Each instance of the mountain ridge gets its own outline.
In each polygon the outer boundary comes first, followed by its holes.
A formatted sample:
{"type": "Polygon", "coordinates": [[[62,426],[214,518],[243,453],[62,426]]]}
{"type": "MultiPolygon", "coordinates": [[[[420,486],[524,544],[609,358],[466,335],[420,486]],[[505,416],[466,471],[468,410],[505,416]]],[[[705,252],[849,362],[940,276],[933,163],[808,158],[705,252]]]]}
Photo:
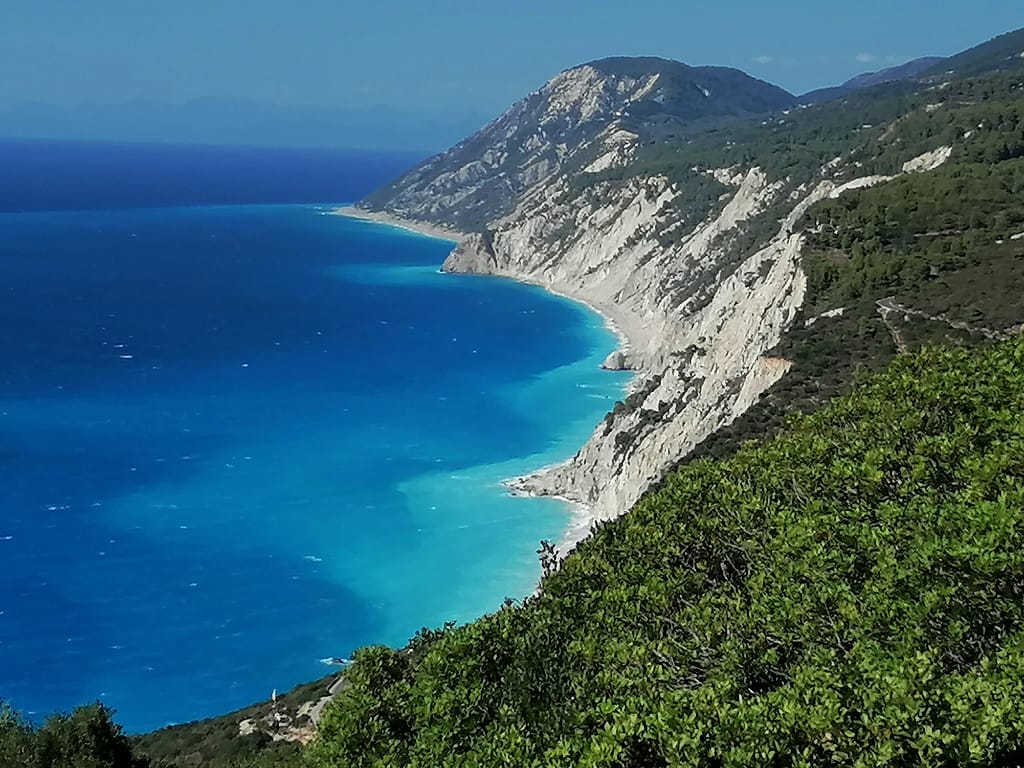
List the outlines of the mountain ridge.
{"type": "Polygon", "coordinates": [[[913,79],[923,73],[933,69],[946,59],[943,57],[921,57],[904,63],[876,71],[862,73],[851,78],[839,85],[812,90],[799,96],[799,101],[803,104],[812,104],[842,97],[860,89],[893,82],[913,79]]]}
{"type": "Polygon", "coordinates": [[[1002,34],[945,59],[924,73],[935,77],[943,77],[951,74],[963,77],[997,71],[1014,70],[1024,68],[1024,27],[1002,34]]]}
{"type": "MultiPolygon", "coordinates": [[[[390,185],[359,202],[358,207],[456,228],[473,229],[511,211],[516,198],[570,164],[574,157],[585,151],[617,120],[626,117],[647,121],[662,118],[685,121],[698,119],[739,117],[794,104],[794,97],[782,89],[730,68],[693,67],[666,59],[614,57],[564,70],[537,90],[512,105],[505,113],[444,153],[432,157],[390,185]],[[656,65],[653,71],[636,68],[644,63],[656,65]]],[[[629,130],[613,140],[629,142],[629,130]]]]}

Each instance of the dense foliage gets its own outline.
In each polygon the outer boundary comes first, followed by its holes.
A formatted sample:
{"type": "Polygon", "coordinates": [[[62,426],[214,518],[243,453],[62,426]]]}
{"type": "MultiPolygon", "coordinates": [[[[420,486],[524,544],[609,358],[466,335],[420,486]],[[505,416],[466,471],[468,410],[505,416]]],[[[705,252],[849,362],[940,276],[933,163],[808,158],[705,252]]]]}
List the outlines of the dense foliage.
{"type": "Polygon", "coordinates": [[[532,599],[442,635],[419,661],[382,646],[361,651],[349,677],[352,685],[331,707],[312,755],[314,765],[391,766],[581,765],[594,766],[725,765],[994,765],[1019,759],[1024,737],[1024,343],[1018,340],[978,352],[930,350],[897,361],[892,369],[768,443],[749,444],[727,461],[699,461],[677,470],[626,517],[602,527],[532,599]]]}
{"type": "Polygon", "coordinates": [[[112,712],[100,704],[80,707],[69,715],[53,715],[41,727],[30,724],[0,702],[0,764],[5,768],[147,768],[149,764],[147,760],[134,754],[129,740],[112,720],[112,712]]]}
{"type": "Polygon", "coordinates": [[[1020,55],[1024,47],[1024,30],[1020,29],[1006,33],[940,62],[935,66],[934,71],[940,76],[952,71],[967,75],[987,71],[995,67],[1002,69],[1024,69],[1024,59],[1020,55]]]}
{"type": "MultiPolygon", "coordinates": [[[[995,164],[951,163],[931,173],[904,176],[858,195],[848,195],[820,204],[810,213],[818,226],[812,242],[816,250],[805,262],[811,294],[818,307],[839,306],[890,295],[904,295],[912,298],[930,279],[943,278],[943,312],[953,311],[958,319],[971,319],[1001,327],[1019,321],[1017,299],[1024,287],[1024,241],[1010,239],[1024,230],[1024,157],[995,164]],[[1003,284],[979,285],[967,280],[948,280],[949,274],[996,261],[1003,284]]],[[[929,298],[923,304],[937,309],[929,298]]],[[[1020,133],[1024,147],[1024,124],[1020,133]]]]}

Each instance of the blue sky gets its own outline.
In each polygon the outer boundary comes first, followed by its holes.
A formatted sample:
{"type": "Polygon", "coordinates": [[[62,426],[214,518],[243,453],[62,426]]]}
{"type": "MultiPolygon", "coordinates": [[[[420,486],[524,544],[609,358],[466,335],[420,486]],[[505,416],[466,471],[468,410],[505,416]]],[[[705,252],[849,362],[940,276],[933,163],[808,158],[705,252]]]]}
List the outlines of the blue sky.
{"type": "Polygon", "coordinates": [[[441,0],[353,2],[349,0],[165,0],[0,0],[0,111],[30,100],[64,107],[139,101],[178,103],[196,99],[246,99],[286,106],[316,106],[356,112],[385,107],[430,121],[470,121],[491,117],[562,69],[607,55],[659,55],[691,63],[731,65],[796,92],[838,83],[855,74],[919,56],[949,54],[1024,24],[1022,0],[976,0],[954,3],[943,0],[815,0],[739,0],[696,3],[685,0],[441,0]]]}

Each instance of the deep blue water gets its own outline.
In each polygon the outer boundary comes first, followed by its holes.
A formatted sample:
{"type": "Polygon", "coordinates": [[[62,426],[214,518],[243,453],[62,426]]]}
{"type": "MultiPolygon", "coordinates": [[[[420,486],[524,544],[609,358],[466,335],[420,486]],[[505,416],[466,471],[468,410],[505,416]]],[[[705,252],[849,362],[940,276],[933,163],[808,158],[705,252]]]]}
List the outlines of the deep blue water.
{"type": "Polygon", "coordinates": [[[473,618],[533,589],[538,539],[558,537],[568,521],[558,502],[507,498],[498,481],[572,454],[620,393],[626,379],[597,369],[615,341],[591,312],[512,281],[438,274],[450,243],[328,214],[332,202],[355,199],[413,162],[408,156],[19,143],[0,146],[0,166],[19,170],[0,177],[0,664],[0,697],[37,716],[101,698],[132,732],[228,711],[329,671],[318,661],[372,642],[402,643],[422,626],[473,618]]]}

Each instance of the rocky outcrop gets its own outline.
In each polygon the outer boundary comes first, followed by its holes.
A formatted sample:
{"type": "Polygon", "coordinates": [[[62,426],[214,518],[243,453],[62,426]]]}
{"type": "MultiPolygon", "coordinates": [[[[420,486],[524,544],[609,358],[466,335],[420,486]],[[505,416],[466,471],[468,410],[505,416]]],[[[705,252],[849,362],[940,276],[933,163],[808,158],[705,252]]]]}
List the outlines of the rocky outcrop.
{"type": "Polygon", "coordinates": [[[607,356],[601,367],[606,370],[615,371],[630,370],[631,366],[629,362],[629,359],[624,350],[619,349],[614,351],[607,356]]]}
{"type": "Polygon", "coordinates": [[[902,167],[903,173],[922,172],[929,171],[938,167],[947,161],[952,155],[952,146],[942,146],[932,151],[924,153],[912,159],[905,162],[902,167]]]}

